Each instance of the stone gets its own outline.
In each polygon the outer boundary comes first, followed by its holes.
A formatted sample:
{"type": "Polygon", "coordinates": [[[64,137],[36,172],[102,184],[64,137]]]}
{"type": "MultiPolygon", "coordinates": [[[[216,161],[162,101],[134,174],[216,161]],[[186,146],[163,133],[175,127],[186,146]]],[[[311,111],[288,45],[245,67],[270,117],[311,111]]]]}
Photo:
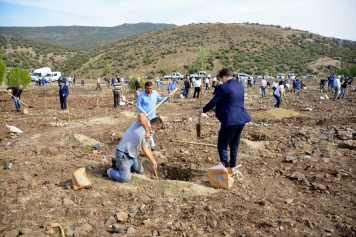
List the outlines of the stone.
{"type": "Polygon", "coordinates": [[[306,219],[305,222],[307,226],[308,227],[312,229],[313,229],[313,225],[310,220],[306,219]]]}
{"type": "Polygon", "coordinates": [[[5,231],[3,237],[17,237],[21,234],[20,233],[17,229],[13,229],[15,230],[5,231]]]}
{"type": "Polygon", "coordinates": [[[115,217],[114,216],[110,216],[105,222],[104,224],[107,225],[111,225],[117,223],[117,221],[115,217]]]}
{"type": "Polygon", "coordinates": [[[130,226],[130,227],[127,229],[126,234],[131,235],[135,233],[135,229],[134,228],[130,226]]]}
{"type": "Polygon", "coordinates": [[[18,228],[18,232],[19,231],[21,235],[27,234],[31,234],[33,231],[33,229],[29,228],[18,228]]]}
{"type": "Polygon", "coordinates": [[[120,213],[116,213],[115,216],[116,220],[119,222],[126,222],[128,218],[128,213],[124,212],[118,212],[120,213]]]}
{"type": "Polygon", "coordinates": [[[326,228],[324,229],[326,232],[333,233],[334,231],[334,229],[332,228],[326,228]]]}
{"type": "Polygon", "coordinates": [[[67,206],[75,204],[74,203],[74,202],[68,198],[63,198],[62,203],[63,206],[67,206]]]}
{"type": "Polygon", "coordinates": [[[214,228],[217,226],[217,221],[216,220],[212,220],[210,224],[211,227],[214,228]]]}
{"type": "Polygon", "coordinates": [[[295,179],[299,180],[297,181],[303,181],[301,180],[305,179],[305,175],[303,174],[299,171],[297,171],[293,172],[290,176],[290,178],[295,179]]]}
{"type": "Polygon", "coordinates": [[[326,190],[326,186],[323,185],[318,183],[313,182],[312,184],[314,188],[314,189],[319,190],[326,190]]]}
{"type": "Polygon", "coordinates": [[[9,169],[13,168],[13,164],[11,163],[9,163],[5,165],[4,168],[5,169],[9,169]]]}
{"type": "Polygon", "coordinates": [[[83,235],[83,231],[85,233],[91,232],[93,229],[93,228],[90,224],[86,223],[87,224],[84,224],[80,226],[75,228],[75,230],[80,234],[78,235],[83,235]]]}
{"type": "Polygon", "coordinates": [[[338,147],[341,148],[347,148],[352,150],[356,150],[356,140],[346,140],[348,141],[343,141],[339,143],[338,142],[338,147]]]}
{"type": "Polygon", "coordinates": [[[140,211],[143,211],[145,209],[146,205],[144,204],[142,204],[139,208],[140,211]]]}
{"type": "Polygon", "coordinates": [[[288,198],[283,201],[287,204],[290,204],[295,200],[291,198],[288,198]]]}
{"type": "Polygon", "coordinates": [[[121,224],[115,223],[117,224],[114,224],[108,227],[107,230],[110,233],[124,233],[125,226],[121,224]]]}

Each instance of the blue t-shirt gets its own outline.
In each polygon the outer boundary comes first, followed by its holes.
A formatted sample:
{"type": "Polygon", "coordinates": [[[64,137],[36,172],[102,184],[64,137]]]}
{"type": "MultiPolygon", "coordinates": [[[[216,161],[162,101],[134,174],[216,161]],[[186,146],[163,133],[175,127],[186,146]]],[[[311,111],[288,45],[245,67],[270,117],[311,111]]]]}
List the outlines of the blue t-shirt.
{"type": "MultiPolygon", "coordinates": [[[[140,113],[144,113],[144,114],[148,113],[155,107],[157,102],[160,102],[164,100],[165,99],[164,97],[160,97],[159,93],[157,91],[153,90],[151,94],[152,95],[149,95],[144,91],[139,94],[137,101],[136,106],[140,113]]],[[[149,120],[154,119],[152,118],[156,117],[156,111],[154,110],[148,117],[149,120]]]]}

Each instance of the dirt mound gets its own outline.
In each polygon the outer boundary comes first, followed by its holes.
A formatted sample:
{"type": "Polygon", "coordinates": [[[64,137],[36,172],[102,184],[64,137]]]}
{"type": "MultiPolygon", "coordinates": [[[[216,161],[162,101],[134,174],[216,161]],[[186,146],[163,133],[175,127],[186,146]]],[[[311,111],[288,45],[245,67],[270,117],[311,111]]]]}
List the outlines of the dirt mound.
{"type": "Polygon", "coordinates": [[[278,109],[273,109],[265,111],[258,113],[252,115],[253,119],[261,120],[263,119],[272,120],[276,120],[285,118],[294,117],[300,116],[301,115],[297,112],[293,110],[289,110],[281,108],[276,108],[278,109]]]}

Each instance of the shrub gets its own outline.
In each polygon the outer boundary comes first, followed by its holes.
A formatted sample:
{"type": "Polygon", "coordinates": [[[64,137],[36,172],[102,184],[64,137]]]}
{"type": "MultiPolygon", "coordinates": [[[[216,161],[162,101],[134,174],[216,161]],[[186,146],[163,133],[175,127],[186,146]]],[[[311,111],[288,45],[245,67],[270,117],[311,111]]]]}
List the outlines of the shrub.
{"type": "Polygon", "coordinates": [[[130,92],[134,93],[136,88],[135,85],[136,80],[140,77],[140,82],[142,90],[144,90],[144,85],[146,81],[145,80],[143,75],[135,73],[131,76],[130,76],[128,84],[128,86],[130,90],[130,92]]]}
{"type": "Polygon", "coordinates": [[[15,67],[11,69],[11,70],[6,76],[5,82],[7,86],[16,86],[23,85],[24,89],[25,88],[31,83],[31,78],[29,74],[26,69],[24,69],[15,67]]]}

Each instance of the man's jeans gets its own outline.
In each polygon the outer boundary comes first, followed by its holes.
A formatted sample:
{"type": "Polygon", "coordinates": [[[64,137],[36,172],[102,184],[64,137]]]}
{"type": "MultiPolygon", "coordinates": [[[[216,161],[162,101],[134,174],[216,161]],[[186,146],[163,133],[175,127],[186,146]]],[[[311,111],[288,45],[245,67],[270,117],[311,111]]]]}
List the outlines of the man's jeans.
{"type": "Polygon", "coordinates": [[[265,86],[261,86],[262,99],[264,97],[266,97],[266,93],[265,88],[266,90],[265,86]]]}
{"type": "Polygon", "coordinates": [[[110,172],[110,177],[115,180],[117,180],[123,182],[129,182],[131,179],[131,172],[142,173],[143,173],[144,170],[141,161],[139,157],[136,158],[130,157],[125,153],[118,150],[117,149],[115,153],[116,159],[116,169],[112,169],[110,172]]]}
{"type": "Polygon", "coordinates": [[[336,87],[334,87],[334,98],[333,98],[335,101],[340,93],[340,88],[336,87]]]}
{"type": "Polygon", "coordinates": [[[344,99],[344,97],[346,93],[346,88],[341,87],[341,92],[339,96],[338,95],[338,99],[341,99],[339,98],[344,99]]]}
{"type": "Polygon", "coordinates": [[[15,104],[16,110],[20,111],[20,101],[16,98],[14,96],[13,100],[14,98],[14,102],[15,104]]]}
{"type": "Polygon", "coordinates": [[[280,106],[282,102],[282,98],[280,96],[273,94],[277,101],[275,105],[273,106],[276,108],[280,108],[280,106]]]}

